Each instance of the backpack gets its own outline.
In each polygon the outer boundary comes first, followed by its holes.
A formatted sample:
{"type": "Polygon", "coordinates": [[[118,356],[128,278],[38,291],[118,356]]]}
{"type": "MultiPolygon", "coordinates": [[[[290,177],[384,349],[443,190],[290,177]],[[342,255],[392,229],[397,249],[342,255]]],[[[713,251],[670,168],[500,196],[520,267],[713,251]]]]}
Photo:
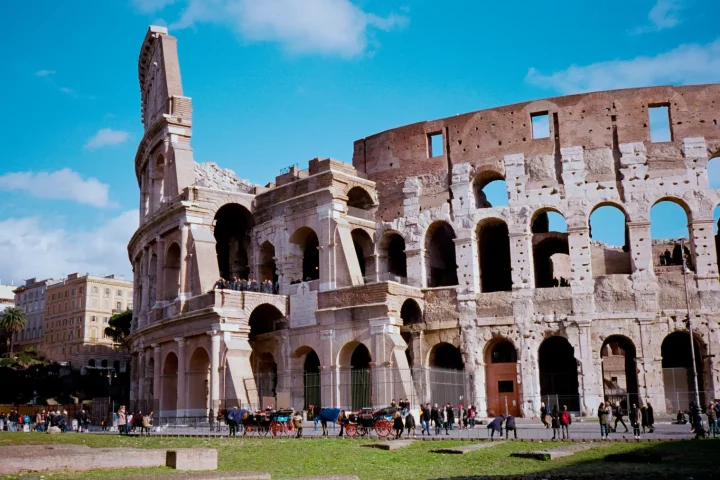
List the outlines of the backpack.
{"type": "Polygon", "coordinates": [[[561,419],[564,425],[569,425],[570,422],[569,421],[570,419],[569,414],[566,410],[566,412],[563,412],[561,416],[561,419]]]}

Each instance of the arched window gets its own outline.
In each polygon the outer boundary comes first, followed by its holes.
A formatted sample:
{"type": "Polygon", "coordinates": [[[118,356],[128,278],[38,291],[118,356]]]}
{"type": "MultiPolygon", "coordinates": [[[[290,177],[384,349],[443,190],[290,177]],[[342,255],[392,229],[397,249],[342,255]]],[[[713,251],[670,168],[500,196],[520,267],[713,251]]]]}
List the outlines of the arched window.
{"type": "Polygon", "coordinates": [[[426,265],[428,280],[428,287],[433,287],[454,286],[458,284],[455,245],[454,241],[455,235],[453,228],[447,223],[442,221],[431,224],[426,233],[425,246],[426,265]]]}
{"type": "Polygon", "coordinates": [[[164,300],[171,301],[178,297],[180,286],[181,254],[180,248],[177,243],[173,243],[168,249],[165,257],[164,276],[164,300]]]}
{"type": "Polygon", "coordinates": [[[406,247],[404,238],[399,234],[395,232],[389,232],[384,235],[381,240],[378,247],[380,269],[381,273],[387,273],[390,280],[403,282],[407,277],[407,260],[405,250],[406,247]]]}
{"type": "Polygon", "coordinates": [[[290,276],[292,281],[296,281],[315,280],[319,279],[319,241],[316,233],[310,227],[300,227],[290,238],[290,243],[295,245],[293,254],[295,258],[300,260],[300,264],[295,266],[295,274],[290,276]]]}
{"type": "Polygon", "coordinates": [[[473,192],[475,197],[476,209],[486,208],[508,206],[508,194],[506,182],[504,178],[499,172],[489,171],[485,171],[477,175],[473,182],[473,192]]]}
{"type": "MultiPolygon", "coordinates": [[[[371,196],[365,189],[356,186],[349,190],[347,203],[349,209],[354,209],[367,211],[374,207],[374,203],[371,196]]],[[[352,215],[352,210],[348,212],[352,215]]]]}
{"type": "Polygon", "coordinates": [[[238,204],[227,204],[220,208],[214,218],[214,232],[219,270],[222,278],[229,280],[234,278],[243,279],[248,279],[250,269],[249,260],[250,233],[254,223],[253,217],[246,208],[238,204]]]}
{"type": "Polygon", "coordinates": [[[421,309],[415,300],[411,299],[407,299],[402,305],[400,315],[404,326],[414,325],[422,322],[423,318],[421,309]]]}
{"type": "Polygon", "coordinates": [[[543,341],[538,351],[541,400],[551,407],[556,402],[564,402],[558,408],[563,404],[568,406],[569,411],[580,411],[578,369],[578,365],[574,355],[574,349],[566,338],[558,336],[552,336],[543,341]]]}
{"type": "Polygon", "coordinates": [[[265,241],[260,247],[260,281],[270,280],[275,283],[278,279],[275,257],[275,247],[269,241],[265,241]]]}
{"type": "Polygon", "coordinates": [[[362,276],[370,279],[375,275],[374,256],[374,245],[372,240],[367,232],[361,229],[355,229],[351,231],[351,235],[355,251],[359,264],[362,276]]]}
{"type": "Polygon", "coordinates": [[[492,218],[481,221],[478,225],[476,237],[478,242],[479,256],[481,292],[485,293],[501,291],[510,291],[512,287],[511,262],[509,233],[507,224],[502,220],[492,218]]]}
{"type": "Polygon", "coordinates": [[[547,210],[538,211],[534,216],[531,223],[535,280],[535,288],[543,288],[569,286],[571,274],[570,269],[569,248],[565,218],[560,213],[547,210]]]}
{"type": "Polygon", "coordinates": [[[694,264],[690,247],[688,228],[688,216],[684,206],[676,199],[660,200],[652,206],[650,213],[653,260],[657,274],[669,273],[682,270],[683,259],[685,260],[689,269],[694,271],[694,264]]]}
{"type": "Polygon", "coordinates": [[[625,213],[617,207],[612,205],[600,205],[591,212],[589,219],[589,230],[591,241],[592,271],[594,276],[600,276],[614,274],[632,274],[632,267],[626,218],[625,213]]]}
{"type": "Polygon", "coordinates": [[[249,340],[253,340],[258,335],[272,332],[276,330],[284,328],[281,321],[285,317],[275,306],[268,304],[261,304],[254,309],[251,314],[248,321],[250,328],[249,340]]]}

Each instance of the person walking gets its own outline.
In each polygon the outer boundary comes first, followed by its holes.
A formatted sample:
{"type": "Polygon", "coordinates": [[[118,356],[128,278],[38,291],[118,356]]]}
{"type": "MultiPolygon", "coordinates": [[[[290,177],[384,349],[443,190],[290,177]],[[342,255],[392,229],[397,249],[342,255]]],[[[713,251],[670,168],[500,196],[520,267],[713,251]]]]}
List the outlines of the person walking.
{"type": "Polygon", "coordinates": [[[493,421],[488,424],[487,428],[490,434],[490,438],[494,437],[495,432],[499,432],[499,437],[502,438],[503,432],[503,425],[505,421],[505,417],[503,413],[500,416],[496,417],[493,421]]]}
{"type": "Polygon", "coordinates": [[[121,406],[117,414],[118,416],[117,423],[120,435],[127,434],[126,425],[127,420],[124,406],[121,406]]]}
{"type": "Polygon", "coordinates": [[[346,424],[348,423],[348,419],[345,410],[341,410],[338,417],[337,422],[338,423],[340,427],[340,431],[338,435],[338,437],[343,437],[345,429],[346,424]]]}
{"type": "Polygon", "coordinates": [[[297,438],[302,438],[303,424],[303,419],[302,415],[299,411],[297,412],[296,412],[293,418],[293,424],[297,432],[296,437],[297,438]]]}
{"type": "Polygon", "coordinates": [[[426,432],[429,437],[431,435],[430,430],[430,426],[431,406],[427,402],[423,408],[422,406],[420,419],[421,423],[422,430],[421,434],[424,436],[426,432]]]}
{"type": "Polygon", "coordinates": [[[711,434],[713,435],[713,438],[715,438],[718,431],[717,416],[717,412],[714,405],[710,403],[707,408],[706,413],[708,420],[709,430],[708,435],[711,434]]]}
{"type": "Polygon", "coordinates": [[[449,417],[448,406],[447,404],[442,410],[442,417],[441,422],[445,430],[445,434],[449,436],[448,427],[448,421],[449,417]]]}
{"type": "Polygon", "coordinates": [[[647,403],[647,421],[649,429],[649,433],[654,433],[654,413],[652,405],[649,403],[647,403]]]}
{"type": "Polygon", "coordinates": [[[609,432],[608,427],[609,421],[608,414],[608,410],[604,402],[601,403],[598,409],[598,417],[600,426],[601,436],[602,441],[609,438],[609,432]]]}
{"type": "Polygon", "coordinates": [[[150,431],[152,423],[152,420],[151,420],[153,412],[151,411],[142,417],[142,425],[140,434],[142,435],[145,434],[146,436],[150,436],[150,431]]]}
{"type": "Polygon", "coordinates": [[[633,434],[635,439],[640,439],[640,429],[642,421],[642,414],[640,410],[634,403],[631,410],[629,414],[629,419],[631,424],[633,428],[633,434]]]}
{"type": "Polygon", "coordinates": [[[563,405],[562,410],[560,414],[560,422],[562,434],[562,440],[570,439],[569,432],[569,427],[572,422],[572,418],[568,409],[566,405],[563,405]]]}
{"type": "Polygon", "coordinates": [[[620,402],[616,402],[616,403],[614,411],[615,416],[614,429],[616,432],[617,430],[618,423],[621,423],[625,429],[625,434],[629,431],[623,419],[623,410],[620,404],[620,402]]]}
{"type": "Polygon", "coordinates": [[[411,411],[409,411],[405,417],[405,426],[407,433],[408,438],[412,433],[412,439],[416,438],[416,426],[415,419],[411,411]]]}
{"type": "Polygon", "coordinates": [[[449,434],[448,430],[452,430],[454,429],[455,421],[455,416],[453,408],[451,404],[447,402],[446,408],[447,416],[445,425],[446,435],[450,435],[449,434]]]}
{"type": "Polygon", "coordinates": [[[439,435],[441,427],[442,415],[439,408],[437,404],[434,404],[431,411],[431,419],[434,424],[435,428],[435,436],[439,435]]]}
{"type": "Polygon", "coordinates": [[[544,402],[541,402],[540,413],[540,417],[541,421],[545,427],[546,429],[551,427],[548,418],[548,410],[544,402]]]}
{"type": "Polygon", "coordinates": [[[517,434],[517,430],[516,426],[515,419],[512,415],[508,415],[508,416],[505,421],[505,427],[506,439],[510,438],[509,437],[509,431],[513,431],[514,436],[514,440],[518,438],[517,434]]]}
{"type": "Polygon", "coordinates": [[[553,430],[553,436],[551,440],[560,439],[560,414],[558,410],[557,405],[555,405],[552,410],[550,414],[551,420],[551,426],[553,430]]]}
{"type": "Polygon", "coordinates": [[[646,405],[642,405],[640,408],[642,433],[644,434],[646,433],[646,429],[649,429],[648,418],[647,413],[647,409],[646,405]]]}
{"type": "Polygon", "coordinates": [[[468,417],[469,427],[470,429],[474,429],[475,424],[476,410],[475,406],[473,405],[472,404],[468,410],[468,417]]]}
{"type": "Polygon", "coordinates": [[[403,423],[402,414],[399,410],[394,415],[393,424],[393,428],[395,432],[395,440],[400,439],[405,428],[403,423]]]}

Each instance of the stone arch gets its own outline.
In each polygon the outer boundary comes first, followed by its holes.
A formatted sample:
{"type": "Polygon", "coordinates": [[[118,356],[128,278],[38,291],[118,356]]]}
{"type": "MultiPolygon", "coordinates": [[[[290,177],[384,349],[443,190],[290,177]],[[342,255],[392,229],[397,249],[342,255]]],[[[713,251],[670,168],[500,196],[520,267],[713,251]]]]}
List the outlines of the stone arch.
{"type": "MultiPolygon", "coordinates": [[[[679,330],[668,333],[663,340],[661,347],[663,378],[666,412],[672,413],[680,409],[686,410],[694,399],[694,387],[692,353],[690,343],[690,336],[688,331],[679,330]]],[[[692,347],[694,351],[698,388],[701,404],[704,405],[706,401],[704,391],[706,382],[703,358],[704,343],[696,334],[693,339],[692,347]]]]}
{"type": "Polygon", "coordinates": [[[340,350],[338,354],[338,363],[344,370],[343,374],[346,378],[342,379],[347,386],[343,389],[343,395],[346,399],[341,398],[341,402],[354,410],[372,406],[372,359],[369,348],[363,343],[358,341],[352,341],[345,344],[340,350]]]}
{"type": "Polygon", "coordinates": [[[178,356],[173,352],[168,352],[163,362],[162,379],[161,408],[163,412],[173,411],[177,411],[177,406],[178,356]]]}
{"type": "Polygon", "coordinates": [[[656,272],[664,272],[663,268],[656,267],[681,267],[684,257],[687,262],[687,267],[694,271],[694,254],[688,228],[691,219],[690,208],[683,200],[676,197],[664,196],[655,201],[650,209],[650,228],[652,243],[653,263],[656,268],[656,272]],[[680,247],[680,239],[685,241],[684,249],[680,247]],[[657,221],[662,217],[662,222],[657,221]]]}
{"type": "MultiPolygon", "coordinates": [[[[364,210],[367,211],[372,209],[375,205],[372,197],[366,189],[360,186],[353,186],[348,191],[346,195],[348,196],[347,205],[350,209],[364,210]]],[[[352,216],[352,210],[348,213],[352,216]]]]}
{"type": "Polygon", "coordinates": [[[507,187],[505,177],[502,173],[496,170],[488,169],[477,172],[474,178],[472,186],[475,199],[475,207],[479,209],[484,208],[488,208],[502,206],[507,206],[507,187]],[[488,193],[484,190],[492,184],[495,184],[500,181],[505,192],[505,200],[504,204],[493,204],[488,198],[488,193]]]}
{"type": "Polygon", "coordinates": [[[518,381],[518,369],[517,364],[518,357],[517,350],[512,341],[504,337],[497,337],[490,340],[485,347],[485,354],[487,409],[488,416],[496,416],[502,413],[520,417],[520,395],[518,381]]]}
{"type": "Polygon", "coordinates": [[[594,277],[613,274],[632,274],[632,268],[628,224],[629,218],[625,209],[618,202],[604,201],[593,206],[588,217],[588,226],[591,243],[590,247],[591,251],[592,273],[594,277]]]}
{"type": "Polygon", "coordinates": [[[624,335],[610,335],[603,341],[600,352],[603,378],[604,401],[609,402],[613,405],[620,403],[623,409],[628,409],[634,403],[639,405],[637,368],[636,363],[636,348],[633,341],[624,335]]]}
{"type": "Polygon", "coordinates": [[[548,216],[549,212],[557,213],[564,220],[564,215],[558,210],[552,207],[544,207],[536,211],[531,218],[531,224],[533,252],[533,260],[535,279],[535,288],[545,288],[563,286],[569,286],[570,276],[570,265],[568,235],[566,231],[551,230],[550,220],[548,216]]]}
{"type": "Polygon", "coordinates": [[[307,346],[303,346],[295,350],[292,355],[295,365],[302,366],[303,380],[303,409],[309,410],[310,405],[317,406],[321,406],[321,363],[318,355],[312,347],[307,346]]]}
{"type": "Polygon", "coordinates": [[[361,272],[363,277],[372,277],[375,273],[374,261],[375,259],[375,246],[369,234],[364,229],[356,228],[351,231],[351,236],[361,272]]]}
{"type": "Polygon", "coordinates": [[[423,322],[423,315],[422,310],[418,304],[414,299],[406,299],[403,303],[401,308],[400,315],[404,326],[415,325],[423,322]]]}
{"type": "Polygon", "coordinates": [[[188,404],[187,408],[190,412],[190,416],[200,416],[206,414],[210,408],[209,397],[210,373],[210,358],[207,351],[204,347],[200,346],[195,348],[189,360],[186,374],[187,380],[186,384],[187,392],[188,404]]]}
{"type": "Polygon", "coordinates": [[[277,381],[278,367],[274,357],[271,352],[258,352],[253,350],[250,359],[257,390],[258,398],[261,402],[264,397],[275,397],[277,390],[277,381]]]}
{"type": "Polygon", "coordinates": [[[175,299],[179,295],[181,264],[181,250],[179,244],[173,241],[167,249],[165,254],[164,277],[164,281],[163,285],[164,291],[164,300],[171,301],[175,299]]]}
{"type": "Polygon", "coordinates": [[[379,261],[380,274],[387,273],[390,280],[402,280],[407,278],[407,257],[405,252],[406,244],[404,237],[398,231],[388,230],[383,235],[378,245],[379,261]]]}
{"type": "Polygon", "coordinates": [[[465,387],[466,381],[465,372],[465,366],[460,348],[452,343],[444,342],[438,342],[430,348],[427,354],[426,363],[429,367],[428,378],[430,397],[432,401],[441,404],[449,403],[454,406],[462,402],[465,397],[465,387]]]}
{"type": "Polygon", "coordinates": [[[250,234],[254,224],[253,216],[245,206],[235,203],[229,203],[220,207],[215,214],[213,225],[218,265],[221,277],[230,280],[235,277],[239,279],[248,279],[250,271],[249,260],[250,234]]]}
{"type": "Polygon", "coordinates": [[[425,256],[427,279],[427,287],[433,287],[454,286],[458,284],[455,244],[453,239],[457,238],[452,227],[447,221],[436,221],[429,226],[425,235],[425,256]]]}
{"type": "Polygon", "coordinates": [[[259,272],[260,281],[271,280],[275,285],[278,280],[278,276],[276,262],[276,253],[274,245],[270,241],[266,241],[261,244],[259,250],[260,259],[259,272]]]}
{"type": "Polygon", "coordinates": [[[539,368],[541,401],[545,402],[550,407],[557,404],[559,409],[562,405],[567,405],[570,411],[580,412],[578,366],[577,360],[575,357],[574,348],[565,337],[558,335],[551,335],[543,340],[538,349],[538,364],[539,368]]]}
{"type": "Polygon", "coordinates": [[[483,293],[512,290],[512,266],[509,230],[506,222],[497,218],[486,218],[477,223],[476,234],[478,248],[480,275],[480,286],[483,293]]]}
{"type": "Polygon", "coordinates": [[[319,263],[320,257],[318,236],[312,228],[304,226],[296,230],[290,237],[289,242],[295,246],[294,257],[299,260],[293,267],[295,278],[291,276],[291,280],[303,281],[304,280],[315,280],[319,279],[319,263]]]}
{"type": "Polygon", "coordinates": [[[248,320],[248,324],[250,328],[249,339],[254,340],[256,336],[287,328],[284,321],[285,315],[275,306],[268,303],[262,303],[254,308],[251,313],[248,320]]]}

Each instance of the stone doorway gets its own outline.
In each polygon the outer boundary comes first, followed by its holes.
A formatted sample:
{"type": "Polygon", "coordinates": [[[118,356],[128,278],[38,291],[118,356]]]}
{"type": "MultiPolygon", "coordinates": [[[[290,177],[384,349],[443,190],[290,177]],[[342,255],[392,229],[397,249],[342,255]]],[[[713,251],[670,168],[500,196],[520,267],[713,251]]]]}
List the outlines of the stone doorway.
{"type": "Polygon", "coordinates": [[[517,377],[517,352],[512,343],[507,340],[501,340],[491,345],[486,354],[486,375],[487,409],[488,416],[493,417],[502,414],[509,414],[516,417],[521,416],[519,392],[517,377]]]}

